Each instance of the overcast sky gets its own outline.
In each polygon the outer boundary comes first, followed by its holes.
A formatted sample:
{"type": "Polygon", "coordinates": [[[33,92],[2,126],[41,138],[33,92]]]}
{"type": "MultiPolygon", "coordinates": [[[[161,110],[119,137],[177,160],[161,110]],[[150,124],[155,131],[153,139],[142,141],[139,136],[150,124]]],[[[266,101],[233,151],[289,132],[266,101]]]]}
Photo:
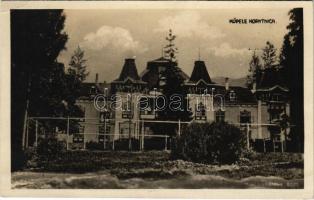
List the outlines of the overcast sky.
{"type": "Polygon", "coordinates": [[[248,69],[248,65],[252,52],[247,49],[264,48],[266,41],[272,42],[279,51],[282,44],[284,34],[287,32],[286,27],[289,22],[288,13],[289,9],[264,10],[260,9],[242,10],[233,9],[223,10],[180,10],[65,10],[66,17],[65,30],[69,34],[69,39],[66,46],[67,50],[62,52],[59,57],[59,61],[63,62],[67,66],[71,56],[79,44],[85,52],[88,68],[90,74],[86,81],[94,81],[95,73],[99,73],[99,81],[111,81],[119,76],[123,63],[125,58],[136,57],[136,62],[139,73],[145,69],[147,61],[161,57],[161,49],[166,43],[165,38],[170,27],[177,36],[175,43],[179,50],[177,57],[179,65],[189,76],[193,68],[194,61],[198,59],[198,49],[200,49],[201,59],[205,61],[211,77],[216,77],[221,76],[226,77],[237,78],[246,76],[248,69]],[[276,20],[276,24],[231,24],[228,20],[236,17],[245,19],[258,18],[262,18],[267,19],[272,18],[276,20]]]}

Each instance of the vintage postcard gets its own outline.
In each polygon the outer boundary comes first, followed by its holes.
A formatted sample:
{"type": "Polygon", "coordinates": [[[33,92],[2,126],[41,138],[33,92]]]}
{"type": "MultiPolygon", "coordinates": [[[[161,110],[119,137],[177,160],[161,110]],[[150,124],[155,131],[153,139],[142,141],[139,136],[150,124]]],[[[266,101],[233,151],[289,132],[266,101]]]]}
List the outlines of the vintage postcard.
{"type": "Polygon", "coordinates": [[[1,2],[1,9],[1,126],[0,145],[1,173],[0,196],[52,196],[65,197],[72,196],[115,197],[240,198],[313,198],[313,2],[129,2],[1,2]]]}

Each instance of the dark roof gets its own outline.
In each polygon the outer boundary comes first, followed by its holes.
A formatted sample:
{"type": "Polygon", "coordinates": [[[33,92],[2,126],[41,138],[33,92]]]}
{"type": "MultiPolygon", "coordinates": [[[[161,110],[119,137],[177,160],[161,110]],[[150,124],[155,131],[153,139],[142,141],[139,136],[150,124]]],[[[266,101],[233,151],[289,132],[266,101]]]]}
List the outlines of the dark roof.
{"type": "Polygon", "coordinates": [[[163,57],[160,57],[160,58],[147,62],[147,66],[145,70],[141,73],[141,79],[149,84],[148,85],[148,86],[150,89],[155,87],[159,87],[159,82],[158,84],[161,75],[161,71],[164,70],[169,67],[176,67],[178,70],[180,75],[184,80],[188,80],[189,78],[189,76],[181,70],[182,69],[177,66],[177,63],[173,62],[170,61],[170,60],[163,57]]]}
{"type": "Polygon", "coordinates": [[[193,82],[196,83],[201,80],[205,81],[208,84],[214,83],[211,80],[208,72],[204,61],[197,60],[199,61],[195,61],[193,70],[191,76],[189,80],[189,82],[193,82]]]}
{"type": "Polygon", "coordinates": [[[108,92],[110,92],[110,84],[104,83],[97,83],[97,84],[94,82],[83,82],[82,85],[81,89],[79,93],[80,95],[79,99],[88,99],[93,95],[104,93],[104,89],[107,88],[108,88],[108,92]]]}
{"type": "Polygon", "coordinates": [[[243,104],[255,104],[257,103],[257,99],[256,98],[250,89],[243,87],[236,86],[232,86],[228,89],[230,90],[225,90],[225,99],[226,103],[243,104]],[[235,94],[235,101],[231,101],[230,98],[231,97],[230,93],[231,93],[234,92],[235,94]]]}
{"type": "Polygon", "coordinates": [[[163,63],[167,62],[167,64],[170,60],[166,58],[162,57],[159,58],[148,62],[156,62],[154,63],[159,62],[163,63]]]}
{"type": "Polygon", "coordinates": [[[135,62],[135,59],[129,58],[124,60],[126,61],[125,62],[121,71],[119,78],[114,81],[123,81],[128,78],[132,78],[130,79],[137,81],[135,80],[140,80],[140,77],[139,77],[135,62]]]}
{"type": "Polygon", "coordinates": [[[270,68],[268,68],[263,71],[261,79],[259,83],[258,85],[257,83],[257,89],[265,89],[272,88],[275,86],[279,86],[283,88],[286,88],[286,86],[284,82],[282,74],[280,70],[281,69],[270,68]]]}

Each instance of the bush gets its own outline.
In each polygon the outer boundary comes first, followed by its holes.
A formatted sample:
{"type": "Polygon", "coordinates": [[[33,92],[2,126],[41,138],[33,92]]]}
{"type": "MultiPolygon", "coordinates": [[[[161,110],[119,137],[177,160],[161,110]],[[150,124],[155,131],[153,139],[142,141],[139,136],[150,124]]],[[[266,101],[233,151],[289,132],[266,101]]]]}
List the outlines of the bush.
{"type": "Polygon", "coordinates": [[[54,136],[50,136],[42,139],[38,141],[38,146],[36,150],[36,153],[38,157],[38,161],[40,165],[44,164],[48,164],[51,161],[58,159],[66,150],[66,145],[64,141],[60,141],[55,137],[54,136]]]}
{"type": "Polygon", "coordinates": [[[237,127],[224,122],[218,123],[214,122],[212,123],[193,123],[183,129],[181,136],[176,138],[176,140],[172,148],[172,157],[177,159],[181,159],[195,162],[208,163],[228,164],[233,163],[239,159],[241,155],[244,148],[245,136],[237,127]]]}
{"type": "Polygon", "coordinates": [[[99,142],[90,141],[86,143],[86,149],[91,150],[104,150],[104,144],[99,142]]]}

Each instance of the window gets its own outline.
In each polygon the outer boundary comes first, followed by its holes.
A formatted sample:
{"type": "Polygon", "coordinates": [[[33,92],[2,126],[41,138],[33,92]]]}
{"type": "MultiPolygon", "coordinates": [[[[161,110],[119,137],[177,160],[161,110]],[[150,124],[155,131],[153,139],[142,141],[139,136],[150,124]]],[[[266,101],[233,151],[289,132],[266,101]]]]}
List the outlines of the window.
{"type": "Polygon", "coordinates": [[[85,126],[79,125],[79,133],[84,133],[85,126]]]}
{"type": "Polygon", "coordinates": [[[107,119],[110,119],[110,112],[101,112],[99,118],[99,122],[102,123],[106,120],[107,122],[107,119]]]}
{"type": "Polygon", "coordinates": [[[92,86],[90,89],[90,94],[96,94],[97,92],[97,90],[95,86],[92,86]]]}
{"type": "Polygon", "coordinates": [[[233,90],[229,93],[230,101],[233,102],[236,100],[236,94],[233,90]]]}
{"type": "Polygon", "coordinates": [[[135,123],[123,122],[119,124],[119,128],[120,138],[129,138],[129,136],[134,137],[135,131],[135,123]]]}
{"type": "Polygon", "coordinates": [[[283,95],[276,93],[272,95],[272,100],[274,101],[278,101],[282,100],[282,97],[281,96],[283,95]]]}
{"type": "Polygon", "coordinates": [[[122,118],[130,119],[133,118],[132,107],[131,102],[129,101],[125,101],[127,102],[123,102],[122,107],[122,118]]]}
{"type": "Polygon", "coordinates": [[[86,112],[86,107],[82,105],[79,105],[79,108],[82,112],[82,118],[79,119],[80,122],[85,122],[86,112]]]}
{"type": "Polygon", "coordinates": [[[73,137],[73,143],[83,143],[84,141],[84,135],[82,134],[74,134],[73,137]]]}
{"type": "Polygon", "coordinates": [[[201,102],[198,104],[196,104],[195,115],[195,119],[198,120],[206,120],[206,109],[205,105],[201,102]]]}
{"type": "Polygon", "coordinates": [[[155,102],[154,98],[146,98],[148,97],[140,99],[139,106],[140,104],[140,114],[143,115],[154,115],[155,113],[153,107],[155,102]]]}
{"type": "Polygon", "coordinates": [[[106,123],[106,126],[104,125],[99,126],[99,134],[101,134],[98,138],[99,142],[103,142],[105,140],[103,139],[108,137],[107,135],[105,136],[102,134],[110,134],[110,124],[106,123]]]}
{"type": "Polygon", "coordinates": [[[251,112],[244,110],[245,111],[241,111],[240,114],[240,123],[243,124],[251,123],[251,112]]]}
{"type": "Polygon", "coordinates": [[[224,122],[225,120],[225,112],[221,110],[219,110],[215,112],[215,116],[216,122],[224,122]]]}

